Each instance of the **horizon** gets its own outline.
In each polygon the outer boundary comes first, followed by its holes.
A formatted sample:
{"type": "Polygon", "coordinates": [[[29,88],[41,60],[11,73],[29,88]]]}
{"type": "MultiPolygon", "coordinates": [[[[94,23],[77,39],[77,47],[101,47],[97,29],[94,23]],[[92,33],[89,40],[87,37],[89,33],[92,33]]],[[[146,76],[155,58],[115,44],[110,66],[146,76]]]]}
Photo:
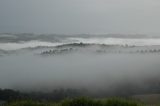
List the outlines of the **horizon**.
{"type": "Polygon", "coordinates": [[[145,104],[148,106],[158,106],[160,103],[160,34],[160,0],[0,0],[0,106],[23,106],[72,106],[76,104],[79,106],[120,106],[144,106],[145,104]],[[81,98],[81,96],[91,97],[91,99],[87,98],[81,98]],[[132,99],[137,101],[133,104],[132,99]],[[111,98],[113,97],[118,97],[117,99],[111,98]],[[140,103],[146,103],[143,105],[140,103]]]}

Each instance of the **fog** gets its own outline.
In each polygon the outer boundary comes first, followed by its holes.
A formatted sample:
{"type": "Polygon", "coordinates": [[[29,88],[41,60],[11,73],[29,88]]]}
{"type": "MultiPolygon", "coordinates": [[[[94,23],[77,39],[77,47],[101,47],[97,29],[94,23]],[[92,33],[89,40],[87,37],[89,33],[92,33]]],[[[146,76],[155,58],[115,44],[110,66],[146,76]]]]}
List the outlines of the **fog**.
{"type": "Polygon", "coordinates": [[[46,56],[37,55],[37,54],[30,53],[30,49],[24,52],[22,49],[23,52],[10,55],[6,56],[0,56],[0,65],[1,69],[0,74],[0,88],[7,88],[16,89],[24,91],[51,91],[54,89],[64,88],[85,89],[89,90],[91,92],[95,92],[99,94],[103,92],[114,94],[116,91],[126,86],[123,91],[128,89],[128,84],[133,87],[133,92],[139,93],[140,91],[144,91],[147,89],[148,93],[152,92],[152,87],[153,89],[159,84],[159,80],[160,57],[159,53],[157,54],[144,54],[114,53],[107,54],[107,53],[98,54],[92,53],[85,51],[66,54],[46,56]]]}
{"type": "Polygon", "coordinates": [[[86,89],[90,92],[100,95],[119,95],[120,93],[128,95],[146,93],[159,93],[160,83],[159,73],[160,65],[160,20],[159,22],[160,16],[159,12],[160,10],[160,1],[156,0],[0,0],[0,88],[7,88],[25,91],[51,91],[54,89],[65,88],[86,89]]]}
{"type": "Polygon", "coordinates": [[[62,88],[66,89],[70,88],[75,89],[86,89],[93,94],[99,95],[100,96],[105,95],[109,95],[113,96],[118,95],[128,95],[152,93],[158,93],[160,88],[159,84],[160,78],[159,79],[160,71],[159,73],[160,63],[160,53],[159,38],[149,37],[137,38],[139,37],[134,38],[127,36],[110,37],[100,36],[91,36],[85,35],[85,37],[80,35],[78,36],[73,36],[45,35],[23,34],[1,34],[0,45],[0,88],[5,88],[14,89],[22,91],[39,91],[48,92],[53,90],[62,88]]]}

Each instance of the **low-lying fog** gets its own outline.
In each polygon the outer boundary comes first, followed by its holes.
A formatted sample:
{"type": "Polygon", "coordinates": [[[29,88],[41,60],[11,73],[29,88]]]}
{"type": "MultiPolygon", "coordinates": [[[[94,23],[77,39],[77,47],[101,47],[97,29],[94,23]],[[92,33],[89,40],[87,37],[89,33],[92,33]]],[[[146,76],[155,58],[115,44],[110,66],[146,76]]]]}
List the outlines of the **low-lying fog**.
{"type": "Polygon", "coordinates": [[[86,88],[90,90],[112,90],[125,82],[130,83],[136,84],[141,87],[146,87],[141,84],[146,84],[148,87],[147,81],[154,81],[158,82],[160,73],[159,69],[160,69],[160,54],[149,54],[145,55],[139,54],[103,54],[99,55],[97,54],[73,53],[75,54],[61,55],[44,57],[31,55],[24,55],[20,54],[18,55],[1,57],[0,60],[1,73],[0,76],[0,86],[4,88],[10,88],[32,90],[51,90],[55,88],[86,88]]]}
{"type": "MultiPolygon", "coordinates": [[[[160,53],[143,53],[149,51],[142,51],[142,53],[128,53],[130,52],[124,53],[93,53],[87,51],[92,49],[93,50],[98,48],[95,44],[94,46],[90,47],[86,47],[86,49],[82,50],[78,48],[79,51],[65,54],[55,55],[49,55],[45,56],[39,55],[41,48],[33,50],[27,49],[18,50],[22,52],[15,52],[12,54],[0,57],[0,88],[10,88],[19,90],[48,91],[59,88],[69,88],[82,89],[84,88],[89,90],[87,91],[100,92],[106,92],[110,93],[111,91],[114,93],[117,91],[121,92],[121,89],[129,89],[133,92],[139,93],[140,91],[149,92],[147,93],[156,92],[158,88],[160,88],[159,78],[160,72],[160,53]]],[[[148,46],[144,47],[130,47],[126,46],[131,50],[134,49],[134,51],[144,48],[149,48],[148,46]]],[[[70,48],[75,46],[71,45],[70,44],[70,48]]],[[[124,47],[120,47],[123,49],[120,51],[123,51],[124,47]]],[[[105,50],[108,50],[106,45],[105,50]]],[[[45,49],[50,50],[49,47],[45,49]]],[[[158,48],[157,52],[160,52],[158,48]]],[[[159,46],[155,47],[159,48],[159,46]]]]}

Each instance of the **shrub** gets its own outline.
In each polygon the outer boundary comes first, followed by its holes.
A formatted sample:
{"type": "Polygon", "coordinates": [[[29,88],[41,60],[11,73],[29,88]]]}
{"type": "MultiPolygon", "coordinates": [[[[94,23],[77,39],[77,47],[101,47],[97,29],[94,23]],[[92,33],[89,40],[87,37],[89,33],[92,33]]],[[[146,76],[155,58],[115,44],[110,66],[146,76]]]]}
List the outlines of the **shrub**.
{"type": "Polygon", "coordinates": [[[130,100],[119,98],[111,98],[113,99],[109,99],[104,102],[104,106],[138,106],[138,103],[132,100],[130,100]]]}
{"type": "Polygon", "coordinates": [[[86,97],[80,97],[78,98],[70,99],[66,99],[62,101],[57,103],[53,102],[54,103],[48,102],[40,102],[31,100],[19,101],[15,101],[8,104],[7,106],[141,106],[143,105],[138,103],[138,102],[131,100],[124,99],[120,98],[116,98],[104,99],[93,99],[86,97]]]}

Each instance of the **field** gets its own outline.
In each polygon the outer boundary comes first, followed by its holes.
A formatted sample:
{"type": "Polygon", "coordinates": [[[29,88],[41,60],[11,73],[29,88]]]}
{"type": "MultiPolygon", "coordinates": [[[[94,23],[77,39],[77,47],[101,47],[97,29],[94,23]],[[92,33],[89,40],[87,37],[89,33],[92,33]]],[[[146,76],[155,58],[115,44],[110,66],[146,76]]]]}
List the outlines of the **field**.
{"type": "Polygon", "coordinates": [[[130,99],[115,98],[103,99],[93,99],[86,97],[77,97],[79,98],[70,99],[66,99],[59,102],[55,102],[49,101],[51,102],[41,101],[25,100],[17,101],[19,100],[11,102],[10,102],[4,106],[144,106],[146,105],[138,101],[130,99]]]}
{"type": "Polygon", "coordinates": [[[156,105],[160,104],[160,94],[147,94],[143,95],[135,95],[134,98],[139,99],[139,100],[148,104],[152,104],[156,105]]]}

